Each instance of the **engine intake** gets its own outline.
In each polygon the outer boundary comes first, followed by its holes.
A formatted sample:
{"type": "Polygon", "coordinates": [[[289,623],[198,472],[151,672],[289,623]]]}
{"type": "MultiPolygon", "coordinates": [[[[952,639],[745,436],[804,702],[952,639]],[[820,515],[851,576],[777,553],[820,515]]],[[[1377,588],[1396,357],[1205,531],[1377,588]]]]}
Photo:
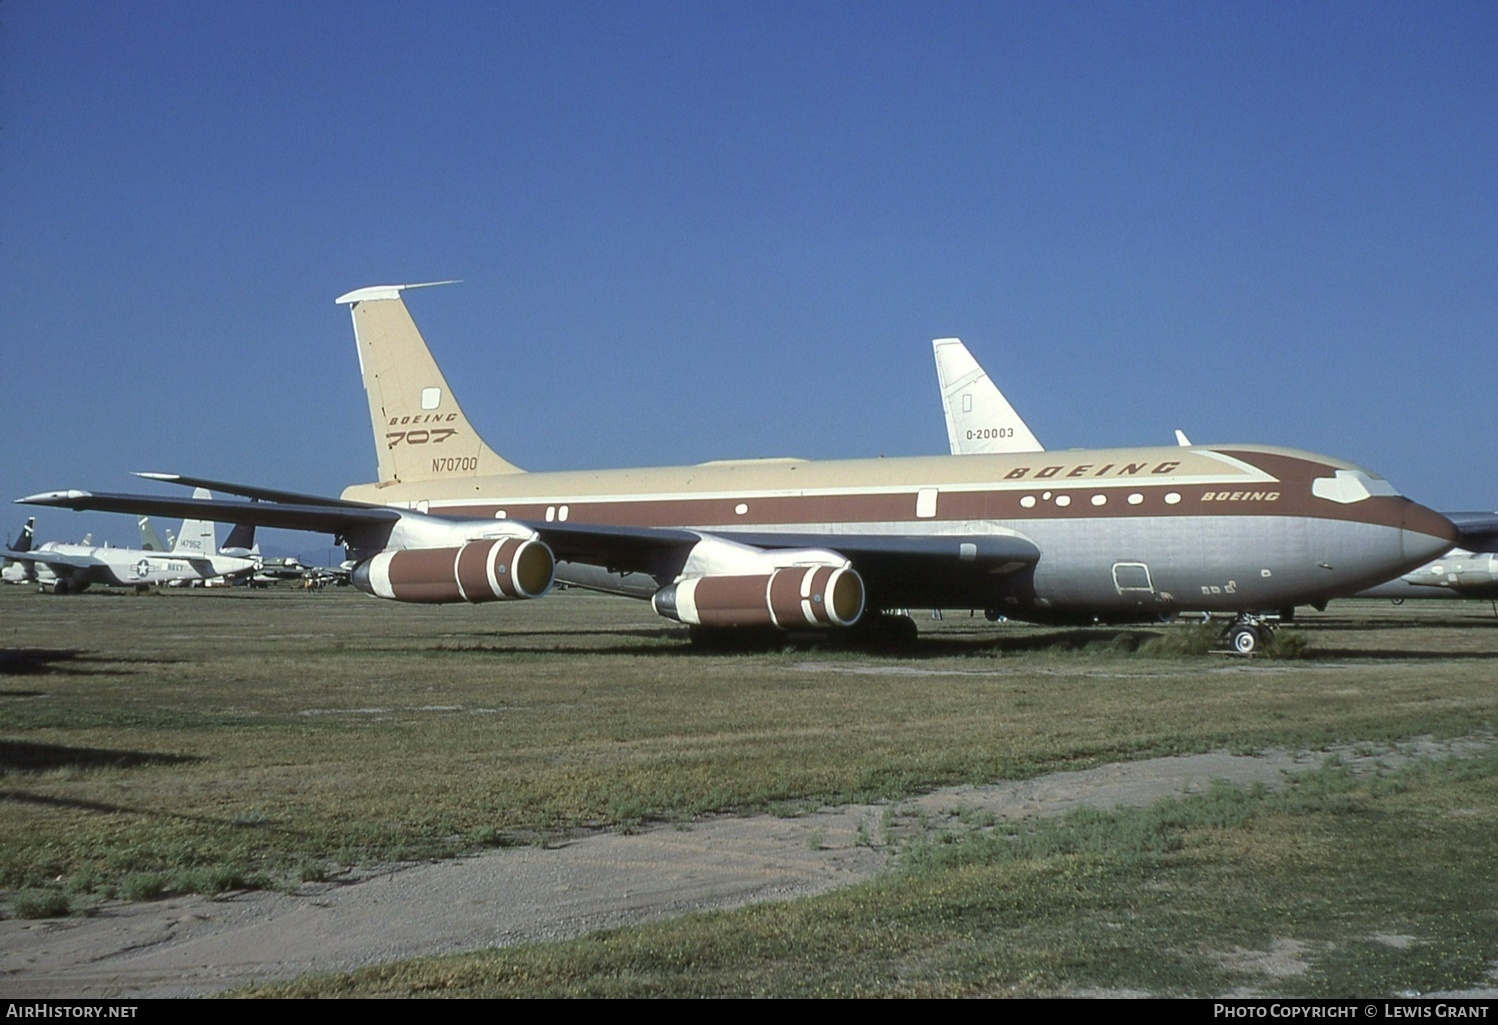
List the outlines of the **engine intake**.
{"type": "Polygon", "coordinates": [[[539,540],[511,538],[470,542],[459,547],[383,551],[356,566],[350,576],[354,585],[366,593],[393,600],[422,603],[481,602],[537,598],[548,592],[554,579],[555,560],[552,551],[539,540]]]}
{"type": "Polygon", "coordinates": [[[716,627],[774,626],[783,629],[846,627],[855,624],[863,612],[865,596],[863,582],[855,570],[845,567],[813,566],[780,568],[768,574],[708,576],[687,579],[660,589],[651,600],[657,614],[686,624],[716,627]]]}

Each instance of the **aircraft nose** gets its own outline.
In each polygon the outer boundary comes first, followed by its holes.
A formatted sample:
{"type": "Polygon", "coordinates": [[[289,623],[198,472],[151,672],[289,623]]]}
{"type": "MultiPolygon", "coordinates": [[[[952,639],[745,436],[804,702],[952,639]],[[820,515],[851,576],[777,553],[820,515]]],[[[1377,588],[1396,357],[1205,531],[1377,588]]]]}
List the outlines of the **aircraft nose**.
{"type": "Polygon", "coordinates": [[[1406,509],[1403,520],[1402,543],[1404,554],[1408,559],[1417,562],[1425,562],[1442,555],[1454,545],[1460,536],[1458,529],[1448,518],[1418,503],[1410,502],[1406,509]]]}

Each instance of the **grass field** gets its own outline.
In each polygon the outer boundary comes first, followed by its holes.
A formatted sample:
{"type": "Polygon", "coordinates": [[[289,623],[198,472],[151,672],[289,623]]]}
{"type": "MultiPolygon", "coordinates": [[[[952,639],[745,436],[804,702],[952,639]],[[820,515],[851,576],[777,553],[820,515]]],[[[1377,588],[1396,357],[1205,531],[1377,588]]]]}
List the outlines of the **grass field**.
{"type": "MultiPolygon", "coordinates": [[[[906,658],[808,646],[756,655],[700,655],[643,604],[571,592],[511,606],[417,608],[351,594],[225,591],[43,597],[19,587],[0,589],[0,882],[13,914],[80,912],[104,897],[296,884],[362,865],[545,841],[570,830],[885,797],[1173,753],[1392,744],[1417,736],[1491,738],[1497,712],[1498,620],[1484,603],[1345,603],[1305,617],[1306,658],[1286,661],[1149,654],[1149,637],[1181,637],[1187,626],[1075,631],[992,624],[960,614],[922,625],[922,650],[906,658]]],[[[1498,956],[1498,808],[1493,757],[1480,755],[1369,780],[1329,768],[1284,793],[1220,792],[1137,812],[1080,815],[1014,835],[979,830],[960,842],[913,846],[893,877],[827,897],[615,933],[567,944],[401,968],[316,984],[320,992],[684,993],[887,993],[1224,992],[1245,984],[1260,953],[1309,961],[1285,992],[1376,992],[1487,985],[1498,956]]]]}

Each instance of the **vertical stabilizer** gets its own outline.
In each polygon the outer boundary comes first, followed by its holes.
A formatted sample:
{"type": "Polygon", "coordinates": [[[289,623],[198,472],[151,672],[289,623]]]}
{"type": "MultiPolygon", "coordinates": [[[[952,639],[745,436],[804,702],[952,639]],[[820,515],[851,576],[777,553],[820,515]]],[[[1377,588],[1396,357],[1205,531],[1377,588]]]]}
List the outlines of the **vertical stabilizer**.
{"type": "Polygon", "coordinates": [[[378,460],[379,483],[454,479],[522,471],[490,450],[467,420],[401,299],[401,291],[425,285],[390,285],[358,289],[339,297],[335,302],[350,305],[364,386],[367,394],[378,460]]]}
{"type": "Polygon", "coordinates": [[[148,516],[142,515],[137,517],[142,550],[164,552],[168,551],[167,546],[163,544],[153,524],[148,516]]]}
{"type": "Polygon", "coordinates": [[[239,556],[241,552],[258,552],[258,546],[255,540],[255,524],[242,523],[234,525],[225,541],[223,551],[239,556]]]}
{"type": "MultiPolygon", "coordinates": [[[[172,554],[191,557],[200,556],[212,556],[217,554],[217,546],[214,522],[205,520],[184,519],[180,532],[174,542],[171,550],[172,554]]],[[[194,489],[193,495],[194,499],[212,499],[212,494],[206,489],[200,487],[194,489]]]]}
{"type": "Polygon", "coordinates": [[[33,546],[35,517],[29,517],[14,545],[8,547],[17,552],[29,552],[33,546]]]}
{"type": "Polygon", "coordinates": [[[933,348],[952,455],[1044,451],[1042,445],[958,338],[933,339],[933,348]]]}

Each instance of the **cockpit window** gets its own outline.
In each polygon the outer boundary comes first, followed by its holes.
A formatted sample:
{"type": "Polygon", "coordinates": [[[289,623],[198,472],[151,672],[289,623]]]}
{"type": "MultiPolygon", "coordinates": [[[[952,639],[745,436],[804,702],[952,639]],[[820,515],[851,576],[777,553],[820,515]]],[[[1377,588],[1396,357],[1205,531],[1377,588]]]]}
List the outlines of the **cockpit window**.
{"type": "Polygon", "coordinates": [[[1333,477],[1316,478],[1312,484],[1312,493],[1317,497],[1342,504],[1356,503],[1376,496],[1398,496],[1398,492],[1387,481],[1360,470],[1337,470],[1333,477]]]}

